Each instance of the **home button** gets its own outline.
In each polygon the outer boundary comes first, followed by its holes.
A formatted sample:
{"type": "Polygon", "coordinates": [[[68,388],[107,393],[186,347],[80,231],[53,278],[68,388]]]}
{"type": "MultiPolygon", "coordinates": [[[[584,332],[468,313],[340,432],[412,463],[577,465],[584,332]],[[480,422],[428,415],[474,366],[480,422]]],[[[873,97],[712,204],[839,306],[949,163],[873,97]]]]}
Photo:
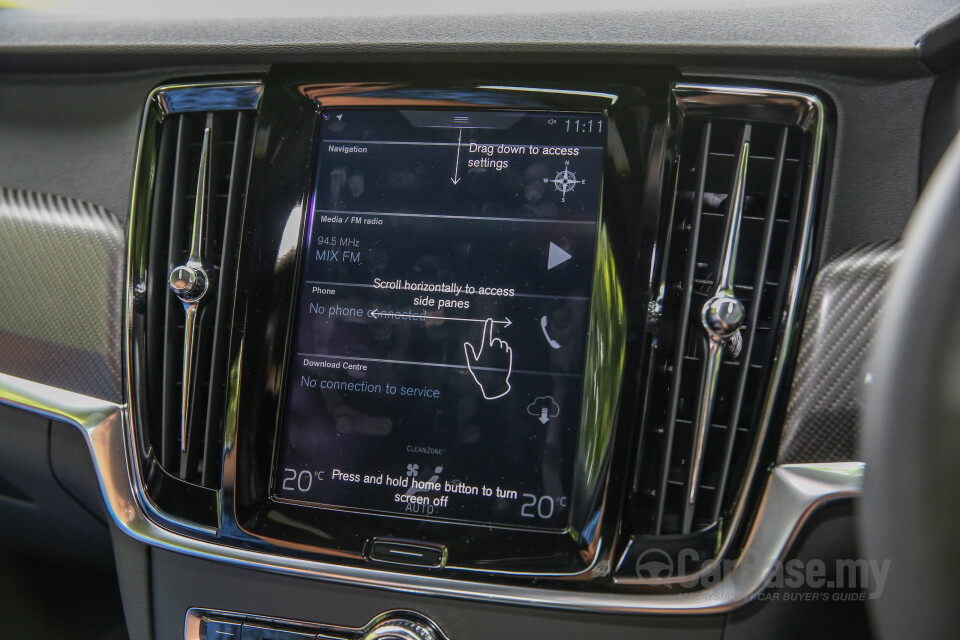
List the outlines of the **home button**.
{"type": "Polygon", "coordinates": [[[368,557],[374,561],[396,564],[402,564],[425,567],[442,567],[445,563],[446,558],[445,547],[429,545],[412,542],[375,539],[368,544],[368,557]]]}

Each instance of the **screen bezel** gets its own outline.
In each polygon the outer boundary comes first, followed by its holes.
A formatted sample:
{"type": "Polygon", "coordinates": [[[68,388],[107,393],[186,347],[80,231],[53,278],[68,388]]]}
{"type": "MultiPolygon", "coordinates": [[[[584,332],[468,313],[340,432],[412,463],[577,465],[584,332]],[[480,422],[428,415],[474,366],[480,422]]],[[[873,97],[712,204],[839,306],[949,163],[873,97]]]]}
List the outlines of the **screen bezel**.
{"type": "MultiPolygon", "coordinates": [[[[230,399],[238,429],[225,438],[223,506],[234,511],[235,518],[225,518],[222,534],[254,546],[267,545],[310,555],[334,556],[345,562],[363,563],[366,541],[382,536],[445,546],[450,559],[447,570],[545,576],[587,576],[611,545],[603,543],[616,535],[609,508],[611,491],[622,492],[622,478],[612,485],[609,480],[618,413],[636,408],[619,398],[625,369],[640,358],[629,350],[607,377],[614,391],[602,390],[602,436],[591,442],[589,478],[579,471],[588,465],[576,464],[569,527],[561,532],[430,520],[280,502],[271,498],[276,444],[278,440],[296,297],[299,288],[306,222],[314,188],[319,120],[323,107],[371,106],[370,99],[387,101],[392,108],[424,107],[423,98],[411,99],[411,95],[443,97],[446,108],[605,113],[609,123],[600,224],[608,241],[609,262],[620,268],[613,282],[620,285],[623,334],[645,318],[646,307],[629,303],[646,299],[651,285],[647,274],[657,235],[662,164],[655,152],[662,153],[667,112],[667,82],[657,83],[657,91],[628,86],[604,87],[596,91],[473,84],[310,84],[287,80],[265,91],[244,225],[238,293],[235,309],[235,341],[239,341],[233,369],[238,397],[230,399]],[[616,207],[606,196],[617,189],[616,207]],[[455,105],[450,102],[453,93],[461,98],[455,105]]],[[[602,337],[591,311],[590,333],[602,337]]],[[[584,453],[582,423],[579,459],[584,453]]],[[[598,304],[595,286],[591,305],[598,304]]]]}

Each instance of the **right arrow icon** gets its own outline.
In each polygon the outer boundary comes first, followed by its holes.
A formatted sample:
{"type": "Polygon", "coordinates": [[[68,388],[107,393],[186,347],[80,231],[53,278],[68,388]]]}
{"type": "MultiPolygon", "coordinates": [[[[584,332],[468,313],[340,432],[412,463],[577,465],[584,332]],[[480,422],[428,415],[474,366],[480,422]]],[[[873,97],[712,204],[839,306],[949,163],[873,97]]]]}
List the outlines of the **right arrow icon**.
{"type": "Polygon", "coordinates": [[[552,269],[561,264],[571,259],[572,255],[551,241],[549,245],[547,265],[548,270],[552,269]]]}

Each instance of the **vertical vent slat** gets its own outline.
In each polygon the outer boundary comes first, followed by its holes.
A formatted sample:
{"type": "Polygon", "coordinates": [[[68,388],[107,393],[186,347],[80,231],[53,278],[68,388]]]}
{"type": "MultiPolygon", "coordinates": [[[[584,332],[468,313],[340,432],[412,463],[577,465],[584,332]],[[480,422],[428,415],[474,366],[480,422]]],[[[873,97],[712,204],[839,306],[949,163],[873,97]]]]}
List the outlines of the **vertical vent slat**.
{"type": "MultiPolygon", "coordinates": [[[[794,177],[789,203],[784,209],[789,221],[782,246],[793,247],[797,240],[797,233],[800,222],[800,216],[803,199],[802,195],[806,186],[804,175],[798,171],[794,177]]],[[[776,281],[780,284],[776,289],[771,308],[775,310],[784,309],[792,273],[795,267],[789,260],[783,259],[776,274],[776,281]]],[[[767,350],[771,351],[775,349],[777,338],[776,331],[767,331],[765,337],[767,350]]],[[[797,153],[802,157],[806,157],[806,142],[801,145],[805,148],[797,153]]],[[[780,318],[774,318],[772,322],[777,323],[780,318]]],[[[759,406],[756,411],[759,415],[759,406]]],[[[768,277],[770,270],[768,265],[768,277]]]]}
{"type": "MultiPolygon", "coordinates": [[[[699,151],[696,163],[697,183],[695,189],[695,201],[692,211],[691,219],[687,224],[689,237],[688,244],[688,258],[681,292],[682,298],[682,308],[679,331],[675,334],[679,337],[671,367],[672,375],[670,411],[663,429],[663,461],[669,461],[673,455],[673,447],[684,362],[685,343],[692,299],[693,283],[696,271],[696,262],[701,222],[703,215],[703,204],[711,135],[711,124],[708,120],[703,127],[699,151]]],[[[664,464],[656,493],[657,503],[654,531],[657,535],[661,533],[670,477],[670,464],[664,464]]]]}
{"type": "MultiPolygon", "coordinates": [[[[697,400],[697,413],[687,474],[688,478],[685,488],[685,501],[682,509],[681,532],[686,534],[692,531],[703,476],[710,432],[714,419],[723,372],[724,355],[729,345],[709,336],[698,327],[699,339],[705,354],[697,400]]],[[[713,296],[735,296],[735,278],[749,168],[752,128],[751,123],[744,123],[740,129],[736,165],[732,168],[726,203],[726,212],[721,245],[716,256],[717,274],[713,296]]],[[[708,491],[716,489],[712,486],[705,485],[708,491]]]]}
{"type": "MultiPolygon", "coordinates": [[[[192,453],[190,444],[191,427],[194,423],[191,413],[196,406],[194,399],[195,394],[194,375],[197,360],[203,350],[198,348],[201,318],[201,309],[198,304],[183,301],[184,319],[183,336],[179,336],[183,355],[181,359],[179,420],[180,424],[179,440],[180,448],[179,476],[184,479],[189,472],[189,459],[192,453]]],[[[195,178],[192,183],[194,198],[189,224],[189,249],[186,261],[178,262],[173,266],[199,264],[202,260],[202,252],[205,246],[204,221],[207,217],[206,204],[207,184],[209,180],[210,146],[210,114],[204,122],[199,123],[201,128],[199,160],[195,178]]],[[[168,336],[169,341],[174,336],[168,336]]]]}
{"type": "Polygon", "coordinates": [[[150,386],[146,450],[152,448],[161,469],[168,475],[192,484],[213,488],[219,486],[230,333],[240,222],[250,161],[255,118],[254,111],[190,111],[164,116],[160,128],[151,222],[148,318],[144,367],[150,386]],[[206,287],[193,303],[175,294],[169,285],[169,273],[179,266],[200,267],[206,287]],[[192,305],[196,312],[190,349],[186,349],[185,311],[192,305]],[[207,170],[201,174],[205,129],[208,137],[207,170]],[[185,364],[185,353],[191,356],[185,364]]]}
{"type": "Polygon", "coordinates": [[[201,471],[201,482],[205,485],[212,482],[220,467],[223,422],[226,402],[227,356],[227,345],[230,316],[233,306],[236,271],[235,266],[243,198],[246,186],[246,175],[250,154],[249,140],[252,128],[252,117],[241,112],[236,114],[233,130],[233,146],[229,164],[229,175],[222,226],[222,239],[219,277],[220,291],[215,312],[216,316],[210,370],[204,441],[203,464],[201,471]]]}
{"type": "Polygon", "coordinates": [[[675,144],[675,185],[667,227],[661,233],[658,286],[650,327],[650,361],[645,380],[641,438],[628,506],[629,554],[653,548],[697,548],[704,561],[725,550],[745,513],[748,491],[763,456],[764,444],[792,343],[790,338],[808,258],[824,129],[822,104],[806,94],[677,84],[678,129],[675,144]]]}
{"type": "MultiPolygon", "coordinates": [[[[183,348],[182,337],[184,322],[183,306],[166,288],[164,341],[163,348],[162,431],[162,447],[161,464],[168,469],[179,468],[181,380],[183,364],[183,348]],[[170,336],[179,336],[180,339],[171,340],[170,336]]],[[[164,274],[157,274],[166,283],[166,276],[177,265],[185,262],[189,249],[190,218],[192,211],[191,185],[196,183],[195,168],[196,163],[191,149],[193,126],[186,116],[179,116],[165,126],[177,126],[177,149],[174,161],[172,184],[167,186],[171,192],[171,204],[169,214],[169,243],[164,274]]]]}
{"type": "MultiPolygon", "coordinates": [[[[171,188],[157,188],[151,199],[151,212],[149,231],[146,287],[145,322],[146,328],[145,361],[155,354],[159,355],[158,362],[144,362],[142,368],[146,378],[146,397],[143,402],[147,407],[148,416],[162,414],[165,381],[163,357],[167,317],[166,310],[169,291],[167,280],[170,223],[169,214],[172,206],[173,194],[171,188]]],[[[173,184],[179,138],[179,126],[165,126],[160,133],[156,163],[156,184],[169,186],[173,184]]],[[[141,435],[143,451],[149,451],[152,446],[161,461],[166,455],[160,443],[166,442],[161,420],[153,420],[141,435]]]]}
{"type": "Polygon", "coordinates": [[[206,414],[205,408],[213,333],[213,314],[211,307],[219,296],[217,277],[219,255],[214,255],[213,250],[219,243],[222,227],[218,228],[219,213],[216,208],[216,194],[214,186],[217,181],[219,164],[218,143],[220,132],[213,112],[207,113],[197,128],[202,132],[196,183],[193,215],[191,219],[190,253],[186,264],[202,264],[206,274],[208,294],[195,304],[196,308],[187,311],[196,313],[195,324],[183,333],[183,345],[190,344],[190,362],[185,361],[181,381],[183,396],[180,467],[179,474],[183,480],[195,475],[203,450],[202,439],[205,433],[202,422],[206,414]]]}

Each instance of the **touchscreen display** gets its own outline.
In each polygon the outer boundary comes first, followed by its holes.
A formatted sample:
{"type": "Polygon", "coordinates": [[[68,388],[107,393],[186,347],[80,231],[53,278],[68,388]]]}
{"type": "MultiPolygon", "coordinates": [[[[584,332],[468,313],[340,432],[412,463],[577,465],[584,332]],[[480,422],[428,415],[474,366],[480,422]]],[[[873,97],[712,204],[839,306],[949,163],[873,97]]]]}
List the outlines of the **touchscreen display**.
{"type": "Polygon", "coordinates": [[[352,109],[323,111],[318,146],[318,171],[305,244],[273,488],[277,500],[410,517],[559,530],[567,526],[581,418],[581,401],[600,206],[607,121],[598,113],[352,109]]]}

